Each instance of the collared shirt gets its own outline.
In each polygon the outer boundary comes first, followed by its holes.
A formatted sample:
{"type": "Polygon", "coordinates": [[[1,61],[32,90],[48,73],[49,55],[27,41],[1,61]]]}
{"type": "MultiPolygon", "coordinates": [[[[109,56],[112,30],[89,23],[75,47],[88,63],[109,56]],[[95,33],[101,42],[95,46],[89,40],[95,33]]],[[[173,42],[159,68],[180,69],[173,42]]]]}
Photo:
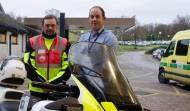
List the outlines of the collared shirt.
{"type": "Polygon", "coordinates": [[[103,27],[97,32],[92,31],[90,32],[94,37],[94,35],[102,33],[103,30],[104,32],[104,27],[103,27]]]}
{"type": "Polygon", "coordinates": [[[80,41],[89,41],[94,42],[94,41],[99,43],[103,43],[111,47],[115,50],[116,50],[118,43],[118,41],[116,37],[111,31],[103,29],[102,27],[98,32],[100,33],[98,34],[93,33],[95,32],[90,31],[82,35],[81,36],[79,40],[80,41]]]}

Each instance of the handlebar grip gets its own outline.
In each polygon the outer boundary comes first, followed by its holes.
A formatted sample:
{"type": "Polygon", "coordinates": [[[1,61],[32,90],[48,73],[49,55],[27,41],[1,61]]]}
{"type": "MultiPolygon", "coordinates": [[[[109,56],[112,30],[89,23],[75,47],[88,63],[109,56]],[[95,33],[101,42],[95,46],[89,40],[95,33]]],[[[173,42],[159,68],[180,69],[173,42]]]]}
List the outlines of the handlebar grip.
{"type": "Polygon", "coordinates": [[[37,82],[32,82],[32,86],[35,87],[48,89],[52,90],[61,91],[63,92],[71,90],[71,86],[67,85],[64,85],[60,84],[62,85],[58,84],[54,85],[56,84],[45,83],[37,82]]]}

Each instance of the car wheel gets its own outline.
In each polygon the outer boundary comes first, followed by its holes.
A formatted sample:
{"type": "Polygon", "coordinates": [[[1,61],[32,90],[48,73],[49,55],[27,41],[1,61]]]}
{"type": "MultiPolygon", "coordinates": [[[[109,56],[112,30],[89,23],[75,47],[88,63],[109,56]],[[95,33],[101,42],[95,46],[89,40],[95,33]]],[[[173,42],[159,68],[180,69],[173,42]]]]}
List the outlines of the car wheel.
{"type": "Polygon", "coordinates": [[[164,77],[165,72],[164,69],[161,69],[159,70],[158,79],[161,84],[168,84],[169,82],[169,80],[164,77]]]}

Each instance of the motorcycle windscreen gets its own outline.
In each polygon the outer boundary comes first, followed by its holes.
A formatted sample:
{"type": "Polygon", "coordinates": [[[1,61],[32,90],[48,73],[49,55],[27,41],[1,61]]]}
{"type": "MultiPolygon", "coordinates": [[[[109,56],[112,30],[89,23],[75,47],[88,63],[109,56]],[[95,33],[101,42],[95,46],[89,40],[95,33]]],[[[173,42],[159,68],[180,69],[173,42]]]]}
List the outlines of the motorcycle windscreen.
{"type": "Polygon", "coordinates": [[[80,81],[93,95],[99,102],[108,101],[110,101],[114,103],[118,108],[127,107],[137,107],[141,109],[141,105],[139,103],[130,86],[128,81],[125,77],[121,72],[118,64],[116,60],[116,57],[112,49],[108,46],[103,44],[92,42],[78,42],[70,47],[69,54],[69,61],[73,66],[72,68],[73,72],[80,81]]]}

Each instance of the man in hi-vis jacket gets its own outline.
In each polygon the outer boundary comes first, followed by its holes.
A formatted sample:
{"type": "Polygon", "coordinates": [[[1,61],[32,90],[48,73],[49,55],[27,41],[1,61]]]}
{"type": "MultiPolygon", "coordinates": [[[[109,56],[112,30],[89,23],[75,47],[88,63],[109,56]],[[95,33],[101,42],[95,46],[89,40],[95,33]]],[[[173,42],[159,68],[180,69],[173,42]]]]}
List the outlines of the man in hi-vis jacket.
{"type": "Polygon", "coordinates": [[[32,81],[40,82],[44,82],[54,84],[58,84],[69,79],[70,75],[70,72],[68,66],[67,55],[65,51],[65,49],[68,43],[67,39],[61,37],[57,35],[56,30],[57,32],[57,27],[58,23],[57,18],[53,15],[47,15],[43,18],[42,23],[42,28],[43,26],[42,34],[29,38],[29,40],[26,47],[26,51],[24,55],[24,60],[27,72],[27,76],[29,80],[29,86],[28,86],[32,96],[36,96],[41,98],[43,99],[47,99],[47,94],[50,90],[34,87],[31,85],[32,81]]]}

